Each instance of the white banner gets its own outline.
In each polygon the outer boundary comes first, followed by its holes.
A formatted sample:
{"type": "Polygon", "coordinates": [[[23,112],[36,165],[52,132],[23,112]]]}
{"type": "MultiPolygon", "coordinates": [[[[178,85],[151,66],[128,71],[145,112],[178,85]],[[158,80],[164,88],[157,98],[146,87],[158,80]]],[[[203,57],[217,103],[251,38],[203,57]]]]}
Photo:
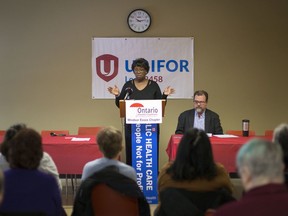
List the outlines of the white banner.
{"type": "Polygon", "coordinates": [[[133,72],[131,69],[132,62],[137,58],[144,58],[150,63],[150,70],[147,75],[148,79],[152,79],[158,83],[162,92],[167,85],[172,87],[177,91],[168,98],[187,99],[191,99],[194,92],[194,58],[193,53],[194,47],[193,42],[193,38],[181,38],[183,37],[175,38],[96,38],[92,38],[92,99],[109,99],[115,97],[109,93],[107,87],[117,85],[120,90],[126,81],[134,78],[133,72]]]}
{"type": "Polygon", "coordinates": [[[162,123],[162,100],[127,100],[125,101],[126,119],[126,123],[129,124],[158,124],[162,123]]]}

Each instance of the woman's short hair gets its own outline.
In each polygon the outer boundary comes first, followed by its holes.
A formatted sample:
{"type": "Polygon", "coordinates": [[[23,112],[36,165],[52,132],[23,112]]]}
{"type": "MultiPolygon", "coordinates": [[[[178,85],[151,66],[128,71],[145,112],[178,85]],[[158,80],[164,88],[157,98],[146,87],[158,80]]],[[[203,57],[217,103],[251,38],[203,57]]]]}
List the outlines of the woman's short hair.
{"type": "Polygon", "coordinates": [[[39,133],[33,129],[29,128],[25,128],[21,130],[16,135],[10,142],[9,153],[8,151],[9,157],[9,163],[11,168],[33,169],[37,169],[43,156],[43,152],[42,143],[41,137],[39,133]]]}
{"type": "Polygon", "coordinates": [[[11,126],[11,127],[7,129],[5,135],[4,134],[4,139],[1,145],[1,152],[3,156],[4,156],[7,161],[9,161],[8,154],[10,143],[9,145],[10,140],[12,140],[22,129],[27,128],[25,124],[21,123],[19,124],[15,124],[11,126]]]}
{"type": "Polygon", "coordinates": [[[258,178],[273,179],[279,177],[283,177],[283,153],[281,147],[278,143],[273,143],[267,140],[256,138],[250,140],[244,145],[240,149],[237,154],[236,161],[237,166],[240,175],[243,167],[247,167],[249,170],[251,175],[254,179],[258,178]]]}
{"type": "Polygon", "coordinates": [[[122,149],[122,139],[123,141],[122,133],[117,129],[114,127],[110,126],[102,129],[98,132],[96,139],[100,149],[104,155],[105,157],[110,158],[110,159],[115,157],[122,149]]]}
{"type": "Polygon", "coordinates": [[[195,128],[189,128],[184,134],[181,140],[177,151],[176,158],[173,164],[167,169],[167,173],[171,174],[172,178],[176,180],[190,180],[203,177],[207,179],[211,179],[217,175],[216,165],[214,161],[210,140],[205,131],[195,128]]]}
{"type": "Polygon", "coordinates": [[[141,67],[145,69],[147,73],[149,72],[150,68],[149,63],[146,59],[142,58],[138,58],[134,60],[131,67],[132,67],[133,72],[136,66],[137,67],[141,67]]]}

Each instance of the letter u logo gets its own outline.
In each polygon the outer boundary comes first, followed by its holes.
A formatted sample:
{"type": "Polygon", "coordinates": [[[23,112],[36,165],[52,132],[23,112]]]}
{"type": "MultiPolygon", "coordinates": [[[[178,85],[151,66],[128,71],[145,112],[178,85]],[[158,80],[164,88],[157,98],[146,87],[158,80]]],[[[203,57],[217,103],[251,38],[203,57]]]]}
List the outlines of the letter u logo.
{"type": "Polygon", "coordinates": [[[98,56],[96,59],[96,74],[102,79],[107,82],[108,82],[114,78],[118,73],[119,67],[119,61],[117,57],[109,54],[103,54],[105,55],[98,56]]]}

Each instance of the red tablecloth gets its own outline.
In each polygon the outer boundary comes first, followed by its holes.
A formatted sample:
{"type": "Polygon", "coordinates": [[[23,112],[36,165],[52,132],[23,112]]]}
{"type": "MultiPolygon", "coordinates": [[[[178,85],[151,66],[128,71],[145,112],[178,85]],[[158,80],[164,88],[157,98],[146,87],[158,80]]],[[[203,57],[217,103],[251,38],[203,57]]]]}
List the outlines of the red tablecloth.
{"type": "MultiPolygon", "coordinates": [[[[58,136],[52,137],[54,136],[48,136],[42,137],[42,141],[44,150],[52,157],[57,167],[60,174],[82,174],[83,166],[89,161],[95,160],[97,158],[103,157],[102,153],[101,153],[97,144],[96,143],[96,139],[95,135],[70,135],[68,136],[64,136],[62,137],[58,136]],[[75,138],[90,138],[89,141],[72,141],[73,136],[75,138]]],[[[4,135],[0,135],[0,143],[2,143],[4,135]]]]}
{"type": "MultiPolygon", "coordinates": [[[[224,138],[220,138],[212,136],[210,139],[212,146],[214,160],[224,165],[226,169],[229,173],[234,173],[236,172],[236,168],[235,163],[236,155],[241,146],[253,137],[246,137],[224,138]]],[[[182,137],[182,135],[178,134],[171,136],[166,151],[168,155],[170,161],[175,159],[179,143],[182,137]]],[[[262,138],[271,140],[271,137],[260,137],[262,138]]]]}
{"type": "Polygon", "coordinates": [[[46,151],[53,159],[57,167],[60,174],[82,174],[83,166],[89,161],[94,160],[103,156],[99,149],[98,145],[96,144],[96,140],[95,136],[83,135],[82,136],[78,135],[70,135],[65,137],[54,137],[50,136],[44,137],[42,139],[44,151],[46,151]],[[72,141],[72,137],[79,138],[90,138],[90,141],[72,141]]]}

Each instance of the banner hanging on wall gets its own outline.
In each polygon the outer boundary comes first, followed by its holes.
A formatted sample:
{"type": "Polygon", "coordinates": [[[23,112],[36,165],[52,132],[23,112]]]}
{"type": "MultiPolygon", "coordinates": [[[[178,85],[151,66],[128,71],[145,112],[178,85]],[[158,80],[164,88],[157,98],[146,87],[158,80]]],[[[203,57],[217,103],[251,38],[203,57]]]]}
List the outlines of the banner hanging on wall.
{"type": "Polygon", "coordinates": [[[125,82],[135,78],[131,68],[132,62],[137,58],[145,58],[150,63],[150,70],[146,78],[156,81],[159,85],[162,92],[167,85],[173,87],[176,91],[173,95],[169,96],[169,99],[191,99],[194,92],[194,39],[190,37],[165,38],[102,38],[94,37],[92,40],[92,99],[114,99],[115,97],[108,92],[107,88],[111,86],[117,85],[120,91],[125,82]]]}

